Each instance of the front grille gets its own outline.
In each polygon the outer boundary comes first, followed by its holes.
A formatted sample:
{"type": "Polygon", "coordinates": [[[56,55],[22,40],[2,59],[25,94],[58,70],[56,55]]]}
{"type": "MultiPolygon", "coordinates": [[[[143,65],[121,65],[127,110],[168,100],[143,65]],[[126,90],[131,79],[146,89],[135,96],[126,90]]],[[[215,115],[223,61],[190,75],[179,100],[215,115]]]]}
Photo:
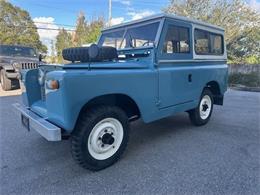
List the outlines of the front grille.
{"type": "Polygon", "coordinates": [[[24,69],[34,69],[38,68],[38,63],[32,62],[22,62],[21,64],[21,68],[24,69]]]}

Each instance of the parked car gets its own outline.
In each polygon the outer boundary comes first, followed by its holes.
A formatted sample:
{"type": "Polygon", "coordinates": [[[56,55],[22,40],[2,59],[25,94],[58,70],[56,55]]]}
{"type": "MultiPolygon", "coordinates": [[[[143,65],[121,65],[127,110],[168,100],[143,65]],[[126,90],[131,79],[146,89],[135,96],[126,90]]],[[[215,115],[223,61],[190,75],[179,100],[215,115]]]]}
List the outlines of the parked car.
{"type": "Polygon", "coordinates": [[[2,89],[6,91],[6,90],[10,90],[13,88],[19,88],[19,71],[22,69],[34,69],[38,67],[39,61],[41,61],[41,54],[39,60],[39,56],[34,48],[30,47],[23,46],[17,45],[0,45],[0,80],[2,89]]]}
{"type": "Polygon", "coordinates": [[[15,104],[16,109],[22,118],[22,124],[29,130],[36,130],[49,141],[59,141],[68,136],[71,138],[71,145],[72,155],[78,164],[87,169],[98,170],[108,167],[118,160],[127,146],[129,134],[129,122],[140,118],[147,123],[182,112],[187,112],[192,123],[197,126],[204,125],[210,120],[214,104],[223,105],[224,94],[227,89],[227,60],[223,28],[198,21],[176,16],[162,14],[104,29],[97,45],[93,44],[89,47],[70,48],[63,50],[63,58],[73,63],[56,66],[43,65],[36,69],[23,71],[22,78],[26,90],[23,94],[23,105],[15,104]]]}

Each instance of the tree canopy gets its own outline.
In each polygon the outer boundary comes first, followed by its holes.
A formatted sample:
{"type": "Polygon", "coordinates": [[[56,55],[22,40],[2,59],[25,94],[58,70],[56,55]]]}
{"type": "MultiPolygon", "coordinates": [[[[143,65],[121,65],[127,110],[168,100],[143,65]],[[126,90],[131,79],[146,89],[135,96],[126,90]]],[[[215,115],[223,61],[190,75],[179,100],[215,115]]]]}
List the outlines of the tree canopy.
{"type": "Polygon", "coordinates": [[[64,29],[61,29],[58,34],[56,38],[56,42],[55,46],[57,55],[57,59],[58,63],[64,62],[63,61],[62,54],[62,50],[64,49],[72,46],[72,36],[69,32],[64,29]]]}
{"type": "Polygon", "coordinates": [[[189,0],[185,1],[181,0],[171,0],[169,5],[163,9],[164,12],[178,15],[200,20],[223,27],[225,30],[225,39],[227,47],[229,61],[233,62],[238,63],[238,62],[247,63],[249,58],[253,62],[260,63],[260,14],[243,1],[241,0],[189,0]]]}
{"type": "Polygon", "coordinates": [[[76,27],[75,31],[71,33],[64,29],[61,29],[58,34],[56,38],[56,42],[55,46],[57,54],[57,60],[59,63],[63,62],[62,55],[62,50],[66,48],[71,47],[80,46],[96,42],[98,38],[105,23],[103,17],[99,17],[89,22],[87,21],[85,16],[83,12],[80,12],[76,22],[76,27]]]}
{"type": "Polygon", "coordinates": [[[34,47],[35,48],[39,50],[40,52],[47,53],[47,48],[40,40],[39,33],[38,35],[37,29],[28,12],[18,7],[14,6],[10,3],[4,0],[0,0],[0,43],[3,44],[17,44],[34,47]]]}
{"type": "Polygon", "coordinates": [[[74,33],[73,41],[74,45],[78,46],[82,46],[83,44],[87,44],[91,43],[96,42],[101,32],[101,29],[104,27],[105,21],[103,17],[98,17],[91,20],[93,21],[88,22],[83,12],[80,12],[80,13],[77,19],[76,26],[75,35],[74,33]]]}

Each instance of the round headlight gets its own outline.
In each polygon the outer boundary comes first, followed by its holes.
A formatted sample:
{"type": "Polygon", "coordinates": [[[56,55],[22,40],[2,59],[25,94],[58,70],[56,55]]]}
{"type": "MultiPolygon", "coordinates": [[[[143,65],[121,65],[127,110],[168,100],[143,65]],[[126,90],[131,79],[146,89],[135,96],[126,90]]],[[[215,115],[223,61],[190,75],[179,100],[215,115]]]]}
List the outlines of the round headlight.
{"type": "Polygon", "coordinates": [[[46,87],[49,89],[56,90],[54,89],[59,89],[59,81],[57,80],[49,80],[47,81],[46,82],[46,87]]]}
{"type": "Polygon", "coordinates": [[[20,64],[16,62],[14,62],[13,65],[14,69],[18,70],[19,68],[20,70],[20,64]]]}
{"type": "Polygon", "coordinates": [[[40,69],[38,69],[38,81],[40,85],[44,85],[44,71],[40,69]]]}

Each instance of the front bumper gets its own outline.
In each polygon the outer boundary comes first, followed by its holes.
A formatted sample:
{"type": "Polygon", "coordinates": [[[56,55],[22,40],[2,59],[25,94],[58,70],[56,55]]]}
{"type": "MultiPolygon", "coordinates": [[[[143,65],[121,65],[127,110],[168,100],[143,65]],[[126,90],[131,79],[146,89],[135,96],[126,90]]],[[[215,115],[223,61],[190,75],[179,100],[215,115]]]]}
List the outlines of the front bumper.
{"type": "Polygon", "coordinates": [[[19,79],[20,76],[18,72],[6,72],[6,77],[10,79],[19,79]]]}
{"type": "Polygon", "coordinates": [[[24,106],[17,103],[13,104],[14,107],[17,114],[18,113],[20,116],[21,114],[28,118],[29,122],[29,127],[30,131],[32,129],[36,131],[46,139],[49,141],[60,141],[62,137],[61,134],[61,129],[58,127],[49,122],[45,119],[39,116],[24,106]]]}

